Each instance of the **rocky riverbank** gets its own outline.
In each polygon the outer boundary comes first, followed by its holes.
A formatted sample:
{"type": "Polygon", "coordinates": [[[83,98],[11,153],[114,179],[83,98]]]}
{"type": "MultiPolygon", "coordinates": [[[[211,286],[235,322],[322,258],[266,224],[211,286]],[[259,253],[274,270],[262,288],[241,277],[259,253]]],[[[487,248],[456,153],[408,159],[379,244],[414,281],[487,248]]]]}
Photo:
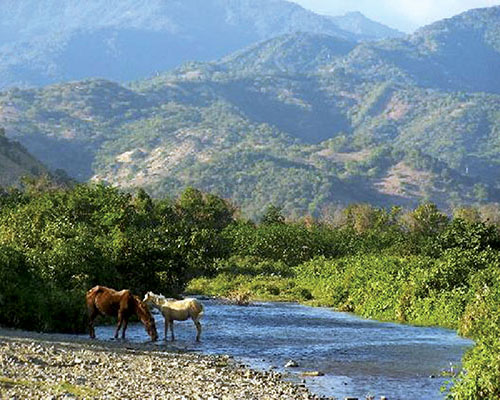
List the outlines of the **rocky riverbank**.
{"type": "Polygon", "coordinates": [[[230,400],[254,400],[294,399],[315,400],[320,399],[303,387],[284,381],[279,373],[254,371],[236,362],[227,356],[212,356],[168,350],[165,346],[150,343],[140,344],[120,341],[112,342],[83,339],[69,335],[51,335],[5,329],[0,329],[0,398],[9,400],[40,399],[115,399],[230,400]]]}

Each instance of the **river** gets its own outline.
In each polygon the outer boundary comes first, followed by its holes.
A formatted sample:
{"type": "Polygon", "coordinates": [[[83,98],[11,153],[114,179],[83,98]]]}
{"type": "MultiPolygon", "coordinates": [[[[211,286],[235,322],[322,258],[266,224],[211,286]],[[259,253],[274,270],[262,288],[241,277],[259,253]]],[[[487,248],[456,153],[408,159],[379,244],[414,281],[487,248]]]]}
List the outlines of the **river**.
{"type": "MultiPolygon", "coordinates": [[[[192,321],[175,322],[176,341],[166,343],[167,348],[197,351],[210,354],[230,354],[240,361],[256,369],[267,369],[276,367],[292,380],[304,379],[310,390],[316,394],[341,398],[351,396],[363,399],[367,396],[378,398],[383,395],[392,400],[420,399],[435,400],[445,398],[439,389],[451,378],[441,377],[441,372],[457,368],[465,350],[474,343],[461,337],[451,330],[379,322],[360,318],[352,314],[335,312],[326,308],[315,308],[292,303],[255,303],[249,306],[234,306],[215,300],[204,300],[205,314],[202,320],[203,330],[201,343],[195,343],[195,328],[192,321]],[[299,376],[304,371],[321,371],[325,376],[305,378],[299,376]],[[296,368],[284,368],[285,363],[292,358],[300,366],[296,368]]],[[[146,341],[148,337],[141,324],[130,324],[126,334],[129,341],[146,341]]],[[[113,335],[114,326],[100,326],[95,330],[100,339],[107,339],[113,335]]],[[[161,314],[155,314],[159,335],[163,340],[163,320],[161,314]]],[[[159,341],[157,346],[165,346],[164,341],[159,341]]]]}

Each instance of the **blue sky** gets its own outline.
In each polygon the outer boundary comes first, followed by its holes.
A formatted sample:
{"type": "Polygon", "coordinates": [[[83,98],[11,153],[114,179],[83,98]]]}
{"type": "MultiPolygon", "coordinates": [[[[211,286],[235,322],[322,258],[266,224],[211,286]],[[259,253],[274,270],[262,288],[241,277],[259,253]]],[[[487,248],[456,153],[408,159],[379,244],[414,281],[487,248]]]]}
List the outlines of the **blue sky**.
{"type": "Polygon", "coordinates": [[[318,13],[330,15],[340,15],[350,11],[360,11],[368,17],[377,21],[406,32],[411,32],[419,27],[444,18],[450,17],[472,8],[487,7],[489,6],[500,5],[500,0],[289,0],[299,4],[318,13]]]}

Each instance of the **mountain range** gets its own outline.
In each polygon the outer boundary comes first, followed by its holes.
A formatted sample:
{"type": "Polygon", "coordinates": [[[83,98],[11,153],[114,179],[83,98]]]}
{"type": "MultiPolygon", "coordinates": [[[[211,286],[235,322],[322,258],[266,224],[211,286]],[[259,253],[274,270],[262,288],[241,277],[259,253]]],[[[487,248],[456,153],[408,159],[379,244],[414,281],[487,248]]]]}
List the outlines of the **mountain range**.
{"type": "Polygon", "coordinates": [[[473,10],[423,28],[412,35],[372,42],[360,42],[348,36],[317,32],[292,32],[262,41],[211,62],[191,62],[153,77],[122,84],[102,79],[93,79],[28,89],[13,88],[0,93],[0,126],[52,169],[61,168],[80,180],[103,181],[129,189],[144,187],[154,195],[173,195],[186,186],[192,185],[233,200],[247,216],[258,217],[268,203],[280,204],[289,215],[321,214],[340,204],[367,202],[382,206],[400,205],[411,206],[428,199],[445,208],[456,205],[500,200],[498,177],[500,162],[500,87],[498,81],[500,66],[500,7],[473,10]]]}
{"type": "Polygon", "coordinates": [[[328,34],[355,41],[401,36],[402,33],[370,20],[358,13],[352,13],[342,17],[329,17],[316,14],[288,1],[280,0],[87,0],[83,2],[74,0],[1,0],[0,5],[0,88],[15,86],[33,86],[94,77],[98,77],[122,82],[151,76],[191,60],[205,61],[214,60],[255,42],[283,34],[301,31],[328,34]]]}

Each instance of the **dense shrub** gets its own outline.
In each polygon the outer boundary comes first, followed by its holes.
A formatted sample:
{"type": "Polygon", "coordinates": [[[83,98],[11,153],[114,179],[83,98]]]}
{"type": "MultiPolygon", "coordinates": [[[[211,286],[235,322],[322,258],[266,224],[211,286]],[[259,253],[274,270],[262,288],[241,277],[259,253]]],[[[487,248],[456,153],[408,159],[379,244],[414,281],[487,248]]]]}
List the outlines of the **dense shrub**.
{"type": "Polygon", "coordinates": [[[220,199],[189,188],[177,201],[154,201],[142,190],[134,196],[103,185],[80,185],[69,188],[30,186],[24,193],[14,191],[3,193],[0,214],[0,245],[3,249],[0,270],[0,301],[4,302],[0,322],[6,325],[41,330],[78,331],[84,328],[84,291],[96,284],[119,288],[129,288],[140,294],[152,289],[168,295],[181,292],[191,277],[209,270],[214,259],[222,257],[225,251],[220,231],[232,222],[233,208],[220,199]]]}
{"type": "Polygon", "coordinates": [[[460,332],[476,339],[476,346],[469,351],[464,358],[463,371],[452,389],[453,398],[460,400],[500,399],[500,343],[498,339],[500,335],[500,270],[498,262],[496,263],[474,275],[471,280],[468,304],[460,322],[460,332]]]}
{"type": "Polygon", "coordinates": [[[217,274],[224,273],[255,276],[268,276],[289,277],[293,276],[293,269],[281,261],[262,260],[256,257],[251,257],[233,256],[229,258],[217,261],[215,265],[214,269],[217,274]]]}
{"type": "Polygon", "coordinates": [[[83,303],[83,292],[77,289],[70,291],[60,289],[42,279],[37,272],[29,267],[25,256],[18,251],[2,246],[0,252],[0,324],[17,328],[30,329],[42,331],[75,332],[81,331],[85,327],[83,303]]]}
{"type": "Polygon", "coordinates": [[[500,253],[490,249],[479,251],[453,248],[443,253],[439,259],[422,256],[401,257],[367,255],[331,260],[323,258],[314,259],[295,268],[297,285],[309,289],[316,302],[343,310],[355,312],[366,317],[425,325],[435,325],[457,329],[462,333],[476,340],[477,344],[465,357],[463,371],[449,396],[458,399],[494,399],[500,396],[500,350],[498,339],[500,332],[500,253]]]}
{"type": "Polygon", "coordinates": [[[31,320],[33,311],[32,302],[36,305],[36,299],[33,298],[32,293],[33,278],[29,270],[24,256],[19,252],[5,246],[0,246],[0,253],[0,324],[17,327],[26,327],[31,320]]]}
{"type": "Polygon", "coordinates": [[[222,232],[230,248],[230,253],[242,256],[255,257],[262,260],[269,260],[282,262],[290,266],[295,266],[318,256],[334,258],[370,250],[380,249],[385,246],[380,244],[386,239],[381,237],[375,238],[370,235],[358,235],[350,229],[336,229],[323,224],[314,224],[310,226],[303,222],[285,223],[267,223],[259,225],[246,221],[240,221],[229,226],[222,232]]]}

